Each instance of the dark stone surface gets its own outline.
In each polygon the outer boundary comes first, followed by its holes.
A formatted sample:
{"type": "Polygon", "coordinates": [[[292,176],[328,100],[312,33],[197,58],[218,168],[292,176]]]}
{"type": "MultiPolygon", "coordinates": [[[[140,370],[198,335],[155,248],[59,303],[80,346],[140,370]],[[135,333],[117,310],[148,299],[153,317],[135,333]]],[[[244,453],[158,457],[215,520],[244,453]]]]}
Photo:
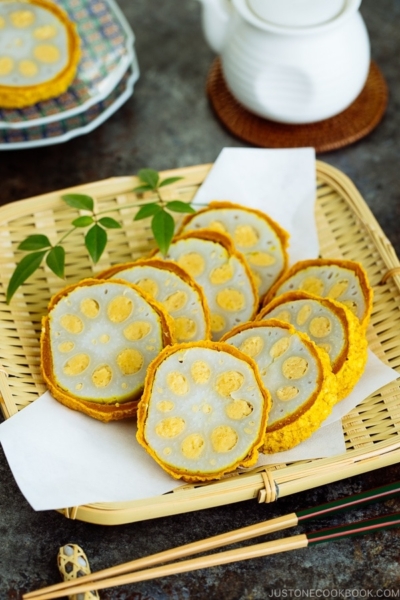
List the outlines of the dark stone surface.
{"type": "MultiPolygon", "coordinates": [[[[214,55],[206,46],[201,32],[199,3],[193,1],[120,0],[120,5],[135,32],[141,75],[133,96],[116,114],[94,132],[64,144],[31,150],[4,151],[0,153],[1,204],[77,184],[119,175],[134,174],[142,167],[162,169],[212,162],[224,146],[244,146],[223,129],[212,113],[204,93],[206,76],[214,55]]],[[[250,501],[197,512],[114,527],[106,527],[68,520],[56,512],[34,513],[19,491],[0,449],[0,600],[16,600],[25,592],[60,580],[55,561],[59,546],[69,542],[78,543],[84,548],[95,570],[225,531],[400,479],[400,467],[396,465],[282,499],[275,504],[263,505],[250,501]]],[[[400,530],[392,530],[273,556],[104,591],[100,595],[105,600],[181,600],[185,599],[232,600],[263,600],[269,597],[313,597],[349,597],[351,590],[358,590],[358,597],[368,597],[369,590],[385,590],[385,596],[400,594],[400,530]]],[[[387,80],[390,96],[387,112],[381,124],[365,139],[342,150],[318,156],[323,160],[339,168],[353,180],[396,250],[400,254],[399,203],[400,125],[400,37],[398,31],[400,0],[364,0],[361,9],[371,37],[372,54],[387,80]]],[[[394,500],[355,512],[357,518],[400,510],[400,500],[394,500]]],[[[323,524],[337,523],[334,518],[323,524]]]]}

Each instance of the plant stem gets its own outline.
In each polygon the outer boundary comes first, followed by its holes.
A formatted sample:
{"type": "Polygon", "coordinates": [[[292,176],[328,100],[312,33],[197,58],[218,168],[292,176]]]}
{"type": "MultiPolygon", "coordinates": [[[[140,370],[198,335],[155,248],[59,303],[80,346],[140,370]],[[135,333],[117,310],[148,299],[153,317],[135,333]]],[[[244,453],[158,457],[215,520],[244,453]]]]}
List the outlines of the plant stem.
{"type": "MultiPolygon", "coordinates": [[[[93,216],[98,216],[106,213],[115,212],[121,210],[121,208],[125,209],[130,208],[143,206],[143,204],[141,203],[132,203],[126,205],[100,211],[95,215],[93,213],[93,216]]],[[[163,200],[160,195],[158,189],[154,190],[151,191],[155,192],[158,198],[157,202],[162,206],[163,209],[167,202],[163,200]]]]}
{"type": "Polygon", "coordinates": [[[62,236],[55,245],[57,245],[56,246],[60,244],[72,233],[77,229],[78,229],[78,227],[74,227],[71,229],[62,236]]]}
{"type": "MultiPolygon", "coordinates": [[[[133,204],[128,204],[126,205],[100,211],[95,215],[92,216],[99,216],[107,213],[114,212],[121,210],[122,208],[125,209],[136,207],[140,207],[144,205],[141,203],[131,203],[133,204]]],[[[158,192],[159,191],[156,191],[158,198],[158,203],[160,203],[163,209],[167,202],[168,201],[164,201],[160,196],[158,192]]],[[[208,206],[208,203],[203,203],[198,202],[194,203],[190,203],[191,206],[195,206],[204,207],[208,206]]]]}

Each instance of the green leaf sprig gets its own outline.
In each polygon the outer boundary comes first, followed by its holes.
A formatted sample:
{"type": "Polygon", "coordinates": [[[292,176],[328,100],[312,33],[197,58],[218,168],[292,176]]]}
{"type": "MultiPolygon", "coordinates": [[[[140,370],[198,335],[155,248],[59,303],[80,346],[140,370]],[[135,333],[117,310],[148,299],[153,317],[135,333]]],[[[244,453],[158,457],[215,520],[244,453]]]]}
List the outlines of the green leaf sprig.
{"type": "Polygon", "coordinates": [[[134,192],[139,193],[150,191],[154,192],[159,199],[155,202],[149,203],[141,207],[135,216],[133,220],[139,220],[152,217],[151,224],[151,228],[156,242],[162,254],[166,255],[175,231],[175,222],[170,212],[187,213],[191,213],[195,212],[192,206],[179,200],[164,201],[161,197],[159,189],[164,186],[174,183],[183,178],[179,177],[172,177],[161,180],[158,173],[151,169],[141,169],[138,175],[143,184],[133,189],[134,192]]]}
{"type": "MultiPolygon", "coordinates": [[[[108,239],[107,229],[121,229],[121,224],[111,217],[102,215],[118,208],[96,213],[95,204],[92,197],[82,194],[66,194],[60,197],[70,207],[89,213],[78,217],[72,221],[72,227],[54,245],[45,234],[36,234],[30,235],[18,245],[18,249],[29,252],[17,265],[10,279],[6,294],[7,305],[19,287],[39,268],[43,261],[57,277],[64,278],[66,252],[62,245],[67,237],[78,229],[87,228],[84,238],[84,243],[93,263],[98,263],[106,247],[108,239]]],[[[157,195],[157,201],[142,205],[135,216],[134,220],[152,217],[151,226],[155,240],[162,254],[166,255],[175,230],[175,222],[170,212],[190,213],[195,211],[188,203],[177,200],[167,201],[162,200],[159,188],[169,185],[183,178],[181,177],[172,177],[161,180],[158,172],[151,169],[141,169],[138,174],[141,184],[133,190],[136,194],[151,191],[157,195]]],[[[127,208],[139,206],[135,203],[123,207],[127,208]]]]}

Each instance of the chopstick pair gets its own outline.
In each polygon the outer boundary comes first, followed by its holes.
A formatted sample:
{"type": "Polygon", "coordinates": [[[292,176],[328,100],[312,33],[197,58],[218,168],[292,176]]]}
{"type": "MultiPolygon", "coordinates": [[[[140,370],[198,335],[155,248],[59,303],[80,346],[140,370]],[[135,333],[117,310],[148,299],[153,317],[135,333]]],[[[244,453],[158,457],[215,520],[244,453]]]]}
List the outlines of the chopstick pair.
{"type": "Polygon", "coordinates": [[[330,515],[369,503],[387,499],[400,493],[400,481],[376,488],[329,503],[286,515],[178,547],[89,574],[74,581],[70,580],[22,595],[24,600],[49,600],[65,596],[127,584],[239,561],[302,548],[319,543],[368,533],[374,531],[400,526],[400,513],[393,514],[285,538],[190,559],[176,563],[172,561],[213,549],[295,526],[299,523],[330,515]],[[168,562],[161,566],[153,567],[168,562]]]}

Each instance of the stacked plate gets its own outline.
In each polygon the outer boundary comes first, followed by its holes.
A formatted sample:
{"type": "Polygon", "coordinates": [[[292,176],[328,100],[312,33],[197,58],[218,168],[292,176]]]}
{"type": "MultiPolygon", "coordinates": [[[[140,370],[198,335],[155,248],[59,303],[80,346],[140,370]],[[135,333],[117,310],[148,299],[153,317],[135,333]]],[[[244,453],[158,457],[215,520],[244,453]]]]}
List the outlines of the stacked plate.
{"type": "Polygon", "coordinates": [[[70,19],[76,23],[81,42],[81,58],[76,76],[70,87],[61,96],[21,109],[0,109],[0,150],[19,149],[49,145],[64,142],[74,137],[88,133],[100,125],[109,117],[132,95],[135,83],[139,76],[139,69],[134,48],[134,35],[127,21],[114,0],[56,0],[58,4],[68,13],[70,19]]]}

